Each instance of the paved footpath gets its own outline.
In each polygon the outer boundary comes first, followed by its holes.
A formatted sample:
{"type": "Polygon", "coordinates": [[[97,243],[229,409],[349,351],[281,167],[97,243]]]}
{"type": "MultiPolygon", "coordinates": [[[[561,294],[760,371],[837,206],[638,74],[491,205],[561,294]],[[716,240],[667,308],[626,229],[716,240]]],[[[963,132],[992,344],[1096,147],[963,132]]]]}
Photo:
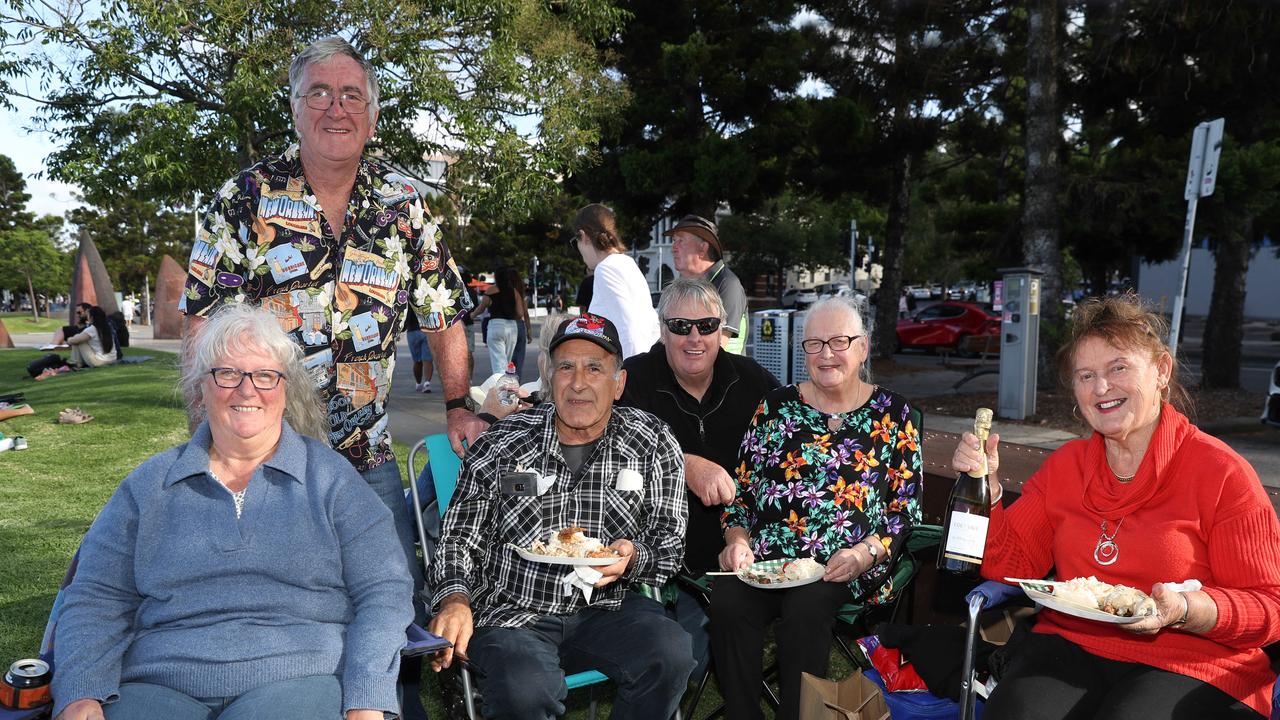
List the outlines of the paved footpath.
{"type": "MultiPolygon", "coordinates": [[[[388,403],[390,412],[389,426],[393,436],[408,445],[427,435],[446,431],[444,399],[437,376],[433,392],[429,394],[415,393],[411,361],[406,342],[402,339],[397,348],[397,361],[388,403]]],[[[1262,425],[1255,416],[1216,424],[1205,429],[1224,440],[1251,463],[1280,511],[1280,429],[1262,425]]],[[[1049,449],[1053,449],[1077,436],[1063,431],[996,420],[997,428],[1004,441],[1049,449]]],[[[908,395],[925,396],[951,392],[951,387],[964,373],[943,368],[935,362],[922,363],[909,377],[910,388],[903,388],[908,395]]],[[[137,353],[146,347],[179,353],[179,340],[153,340],[150,326],[133,325],[129,353],[137,353]]],[[[543,318],[533,318],[534,332],[528,343],[523,381],[533,381],[537,372],[537,339],[543,318]]],[[[970,428],[973,419],[931,415],[927,419],[929,429],[957,432],[970,428]]],[[[478,340],[472,384],[477,386],[490,375],[486,346],[478,340]]],[[[988,374],[965,384],[960,392],[995,392],[998,378],[988,374]]],[[[13,339],[16,348],[37,348],[49,341],[48,334],[14,334],[13,339]]],[[[1259,396],[1259,414],[1263,404],[1259,396]]]]}

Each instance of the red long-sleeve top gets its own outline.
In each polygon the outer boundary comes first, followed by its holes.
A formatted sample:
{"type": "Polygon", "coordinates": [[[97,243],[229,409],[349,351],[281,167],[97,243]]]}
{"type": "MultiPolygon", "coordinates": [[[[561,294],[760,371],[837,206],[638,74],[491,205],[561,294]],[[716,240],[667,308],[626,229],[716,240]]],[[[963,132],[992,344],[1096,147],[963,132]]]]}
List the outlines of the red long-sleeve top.
{"type": "Polygon", "coordinates": [[[1081,619],[1047,609],[1039,613],[1035,631],[1056,634],[1100,657],[1143,664],[1200,679],[1244,702],[1266,717],[1270,714],[1272,684],[1277,680],[1261,647],[1280,639],[1280,523],[1252,466],[1222,442],[1198,430],[1166,403],[1151,443],[1132,482],[1118,483],[1108,468],[1101,435],[1070,442],[1052,454],[1024,487],[1022,496],[1007,509],[993,508],[981,574],[990,579],[1044,577],[1053,569],[1058,579],[1090,576],[1150,592],[1155,583],[1199,579],[1217,607],[1218,618],[1214,628],[1200,635],[1167,627],[1153,636],[1131,634],[1119,626],[1081,619]],[[1121,523],[1113,539],[1120,551],[1114,565],[1100,566],[1093,557],[1104,519],[1109,535],[1121,523]]]}

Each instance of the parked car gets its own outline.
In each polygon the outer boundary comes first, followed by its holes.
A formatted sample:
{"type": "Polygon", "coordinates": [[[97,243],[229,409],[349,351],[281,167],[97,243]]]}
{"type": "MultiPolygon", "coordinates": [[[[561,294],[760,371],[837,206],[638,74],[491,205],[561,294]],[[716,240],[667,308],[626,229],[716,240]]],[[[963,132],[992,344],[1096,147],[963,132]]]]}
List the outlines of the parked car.
{"type": "Polygon", "coordinates": [[[1261,420],[1266,423],[1280,427],[1280,362],[1276,362],[1270,381],[1269,393],[1264,405],[1264,410],[1261,420]]]}
{"type": "Polygon", "coordinates": [[[780,302],[781,307],[786,308],[803,309],[817,301],[818,297],[817,293],[811,288],[796,288],[792,287],[784,291],[781,297],[780,302]]]}
{"type": "Polygon", "coordinates": [[[987,335],[1000,335],[1000,316],[981,305],[969,302],[945,301],[926,307],[911,317],[898,320],[897,329],[899,348],[924,348],[929,349],[948,348],[964,355],[968,348],[966,341],[970,336],[987,335]]]}
{"type": "Polygon", "coordinates": [[[851,291],[847,283],[825,283],[815,286],[814,291],[819,299],[849,294],[851,291]]]}
{"type": "Polygon", "coordinates": [[[934,283],[929,286],[929,297],[933,299],[941,299],[946,300],[943,296],[944,291],[942,285],[938,283],[934,283]]]}
{"type": "Polygon", "coordinates": [[[973,301],[976,296],[976,285],[966,282],[962,282],[954,285],[948,290],[947,299],[955,301],[973,301]]]}
{"type": "Polygon", "coordinates": [[[911,292],[913,297],[918,300],[923,299],[930,299],[930,289],[928,285],[921,285],[919,286],[911,286],[911,292]]]}

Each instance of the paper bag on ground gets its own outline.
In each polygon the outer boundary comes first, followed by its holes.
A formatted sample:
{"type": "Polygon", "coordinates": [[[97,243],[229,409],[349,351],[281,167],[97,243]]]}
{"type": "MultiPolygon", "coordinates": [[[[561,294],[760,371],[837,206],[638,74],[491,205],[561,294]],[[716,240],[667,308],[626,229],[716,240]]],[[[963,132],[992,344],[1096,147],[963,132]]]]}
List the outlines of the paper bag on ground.
{"type": "Polygon", "coordinates": [[[800,720],[888,720],[889,711],[878,687],[859,672],[839,682],[816,677],[807,673],[802,673],[800,701],[800,720]]]}

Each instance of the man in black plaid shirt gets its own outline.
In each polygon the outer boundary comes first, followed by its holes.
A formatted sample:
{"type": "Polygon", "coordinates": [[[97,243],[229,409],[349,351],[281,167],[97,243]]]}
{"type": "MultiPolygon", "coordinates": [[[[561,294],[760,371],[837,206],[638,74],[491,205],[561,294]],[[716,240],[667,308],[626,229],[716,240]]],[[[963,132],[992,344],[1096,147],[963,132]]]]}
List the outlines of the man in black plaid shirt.
{"type": "Polygon", "coordinates": [[[553,402],[508,417],[483,434],[466,455],[430,576],[436,614],[429,629],[454,644],[435,661],[436,669],[449,666],[455,653],[470,660],[481,688],[485,718],[548,718],[564,714],[565,674],[595,668],[618,684],[612,718],[664,718],[673,716],[693,665],[690,638],[656,601],[628,588],[634,585],[663,586],[681,564],[687,518],[682,451],[668,427],[654,416],[636,409],[613,407],[626,383],[617,329],[604,317],[588,314],[562,322],[551,342],[553,402]],[[572,526],[609,544],[621,558],[609,565],[587,569],[522,559],[516,552],[572,526]]]}

